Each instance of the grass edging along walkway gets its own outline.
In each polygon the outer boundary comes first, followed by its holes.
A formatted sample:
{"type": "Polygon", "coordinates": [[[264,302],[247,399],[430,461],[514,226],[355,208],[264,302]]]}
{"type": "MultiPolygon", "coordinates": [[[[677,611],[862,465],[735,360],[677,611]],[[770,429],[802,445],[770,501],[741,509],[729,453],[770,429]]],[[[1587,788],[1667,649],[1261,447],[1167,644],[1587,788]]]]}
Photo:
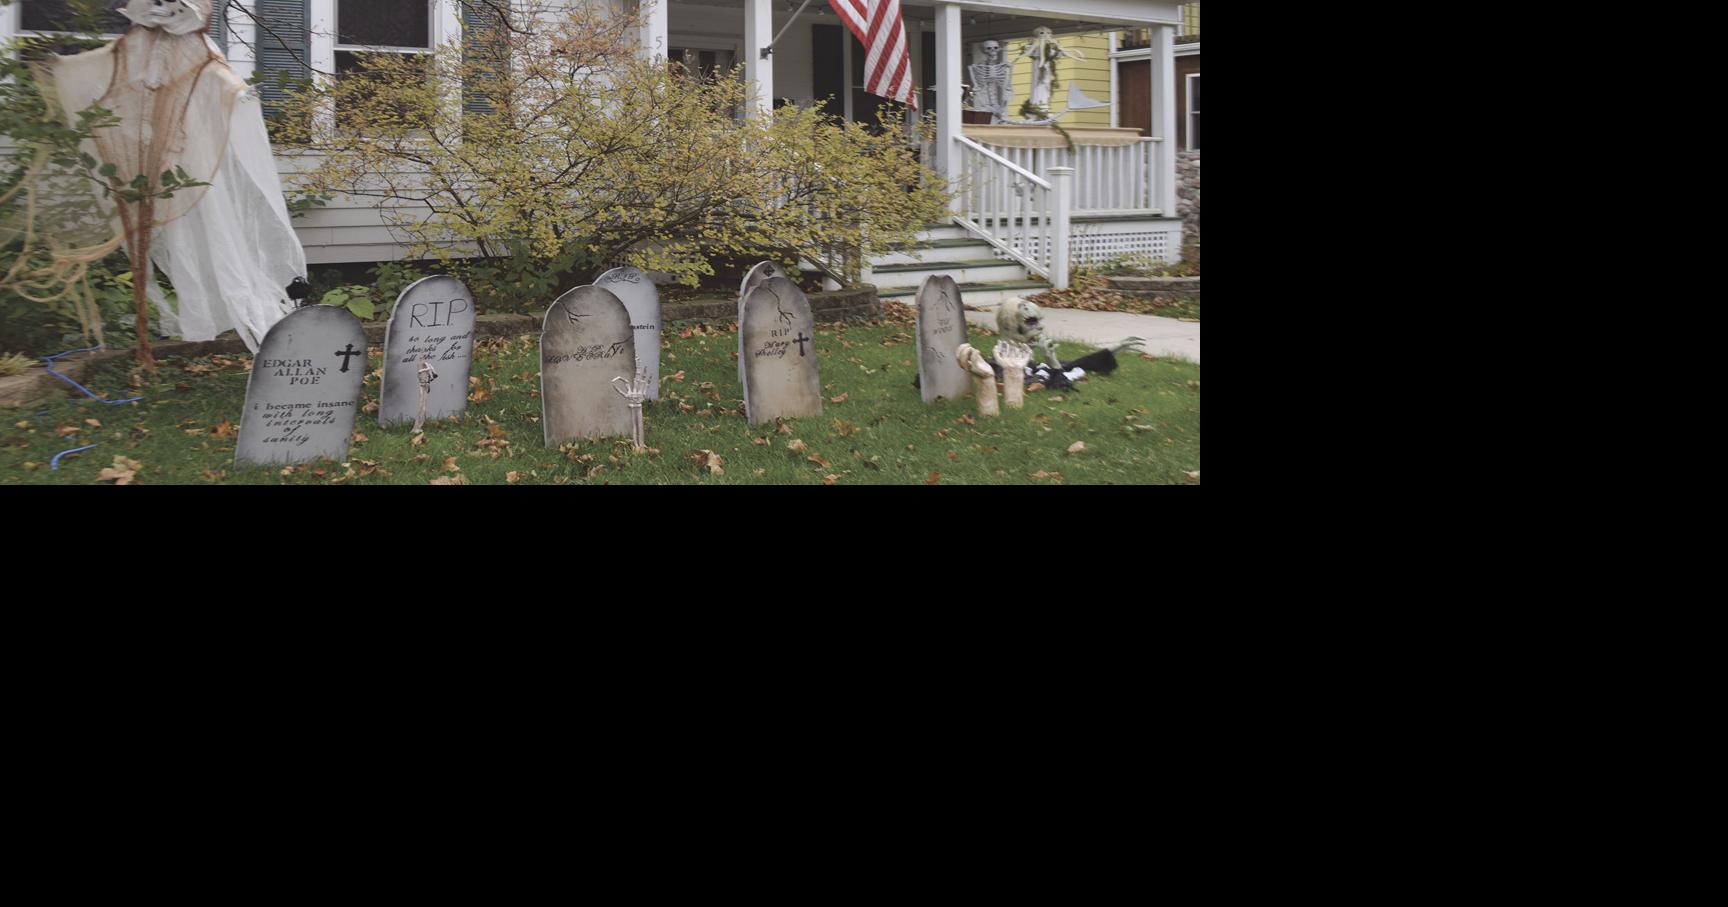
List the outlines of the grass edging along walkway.
{"type": "MultiPolygon", "coordinates": [[[[431,425],[418,437],[405,426],[385,430],[375,422],[380,351],[374,346],[349,459],[292,467],[233,469],[233,450],[251,358],[221,354],[165,362],[156,379],[138,390],[144,401],[116,407],[65,395],[30,410],[12,410],[0,427],[0,484],[834,484],[1196,484],[1199,480],[1199,366],[1125,355],[1116,374],[1091,377],[1073,391],[1028,393],[1024,409],[981,420],[970,398],[923,405],[911,383],[917,372],[909,309],[892,305],[889,318],[870,323],[824,323],[816,329],[825,403],[822,416],[749,427],[736,383],[736,329],[696,323],[666,329],[661,400],[647,405],[647,452],[635,453],[626,439],[605,439],[547,449],[542,443],[536,334],[478,341],[468,411],[461,419],[431,425]],[[56,453],[91,444],[96,448],[62,458],[57,471],[49,467],[56,453]]],[[[92,391],[126,394],[130,363],[114,360],[91,369],[92,391]]],[[[988,331],[972,329],[973,344],[987,350],[994,340],[988,331]]],[[[1075,357],[1089,349],[1064,343],[1061,354],[1075,357]]]]}

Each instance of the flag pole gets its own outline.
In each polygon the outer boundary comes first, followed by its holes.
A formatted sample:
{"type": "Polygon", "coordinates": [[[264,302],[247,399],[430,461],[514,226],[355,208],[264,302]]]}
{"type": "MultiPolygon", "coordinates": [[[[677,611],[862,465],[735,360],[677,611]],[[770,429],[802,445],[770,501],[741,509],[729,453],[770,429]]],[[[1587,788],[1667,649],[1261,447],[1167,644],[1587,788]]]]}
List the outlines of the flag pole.
{"type": "Polygon", "coordinates": [[[761,53],[761,57],[765,59],[770,56],[776,43],[794,23],[798,17],[809,4],[812,0],[804,0],[804,2],[793,14],[791,18],[773,38],[768,45],[762,48],[761,53]]]}

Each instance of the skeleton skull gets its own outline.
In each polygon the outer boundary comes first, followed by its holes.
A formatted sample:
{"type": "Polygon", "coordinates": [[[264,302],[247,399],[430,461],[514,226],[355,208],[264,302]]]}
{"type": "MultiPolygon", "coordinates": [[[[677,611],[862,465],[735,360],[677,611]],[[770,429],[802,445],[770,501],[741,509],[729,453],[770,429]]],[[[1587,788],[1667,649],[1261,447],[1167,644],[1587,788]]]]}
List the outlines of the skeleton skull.
{"type": "Polygon", "coordinates": [[[136,25],[163,30],[169,34],[182,35],[204,30],[208,25],[211,14],[211,0],[129,0],[120,12],[136,25]]]}
{"type": "Polygon", "coordinates": [[[985,55],[986,61],[993,64],[1001,62],[1002,50],[1002,46],[999,41],[989,40],[982,43],[981,47],[985,55]]]}
{"type": "Polygon", "coordinates": [[[1038,40],[1045,41],[1053,39],[1053,33],[1051,29],[1047,27],[1039,27],[1034,29],[1034,37],[1038,40]]]}

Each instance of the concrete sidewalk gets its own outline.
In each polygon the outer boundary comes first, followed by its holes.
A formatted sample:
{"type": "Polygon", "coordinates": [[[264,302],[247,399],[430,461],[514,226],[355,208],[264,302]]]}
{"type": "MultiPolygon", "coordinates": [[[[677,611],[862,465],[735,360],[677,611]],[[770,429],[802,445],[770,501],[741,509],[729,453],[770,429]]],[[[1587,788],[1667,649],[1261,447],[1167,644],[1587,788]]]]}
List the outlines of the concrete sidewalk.
{"type": "MultiPolygon", "coordinates": [[[[1056,340],[1077,342],[1096,347],[1110,346],[1131,335],[1145,339],[1144,352],[1154,356],[1184,359],[1198,364],[1200,360],[1200,324],[1156,316],[1042,307],[1042,317],[1046,332],[1056,340]]],[[[977,307],[985,311],[967,311],[966,316],[969,323],[996,329],[996,305],[989,304],[977,307]]]]}

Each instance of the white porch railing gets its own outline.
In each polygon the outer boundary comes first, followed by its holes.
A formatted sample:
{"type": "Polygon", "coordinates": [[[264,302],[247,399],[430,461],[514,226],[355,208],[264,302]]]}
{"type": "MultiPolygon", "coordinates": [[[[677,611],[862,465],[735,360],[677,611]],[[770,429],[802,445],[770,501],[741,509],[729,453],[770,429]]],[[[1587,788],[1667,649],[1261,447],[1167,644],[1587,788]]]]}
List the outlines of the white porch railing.
{"type": "Polygon", "coordinates": [[[1133,143],[1119,146],[1079,145],[1072,152],[1066,148],[1017,148],[992,145],[982,146],[1022,170],[1048,180],[1051,167],[1070,167],[1075,168],[1074,211],[1087,213],[1118,212],[1161,214],[1156,201],[1159,197],[1155,150],[1161,138],[1143,138],[1133,143]]]}
{"type": "Polygon", "coordinates": [[[956,135],[954,152],[958,155],[963,184],[958,187],[954,221],[1060,289],[1066,289],[1068,275],[1069,217],[1072,171],[1057,166],[1047,180],[972,139],[956,135]]]}

